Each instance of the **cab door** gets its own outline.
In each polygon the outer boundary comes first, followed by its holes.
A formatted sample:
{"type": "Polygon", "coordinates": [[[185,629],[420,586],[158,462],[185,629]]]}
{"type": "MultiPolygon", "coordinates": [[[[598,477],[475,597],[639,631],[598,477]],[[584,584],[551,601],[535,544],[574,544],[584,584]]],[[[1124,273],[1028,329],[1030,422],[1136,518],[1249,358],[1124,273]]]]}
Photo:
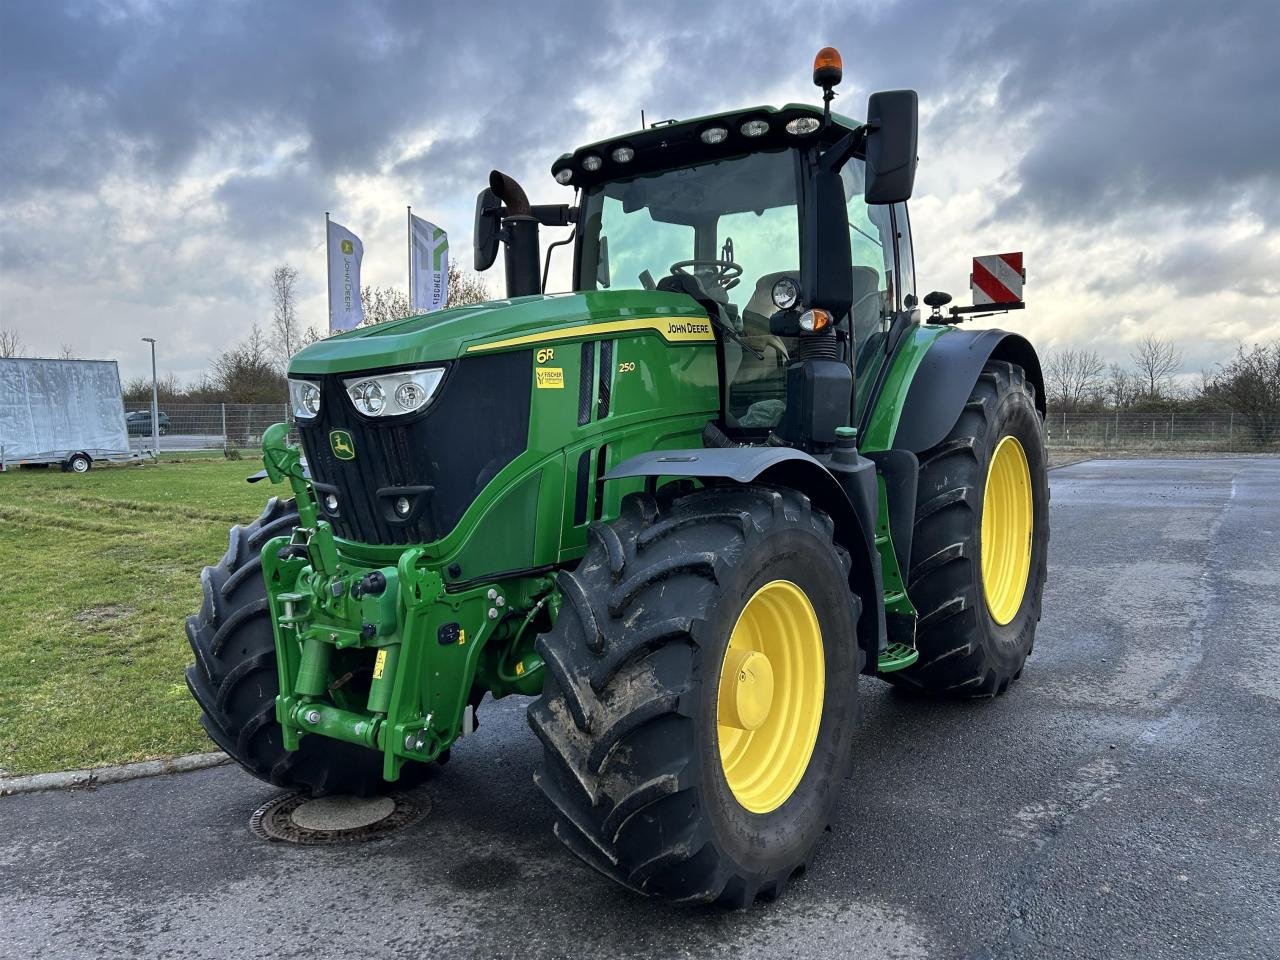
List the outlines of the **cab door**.
{"type": "Polygon", "coordinates": [[[855,423],[862,412],[881,367],[886,361],[886,338],[894,317],[904,309],[908,294],[914,296],[915,289],[909,226],[904,203],[889,205],[868,205],[864,199],[864,160],[852,157],[840,170],[844,188],[853,264],[853,304],[850,314],[850,324],[856,400],[855,423]]]}

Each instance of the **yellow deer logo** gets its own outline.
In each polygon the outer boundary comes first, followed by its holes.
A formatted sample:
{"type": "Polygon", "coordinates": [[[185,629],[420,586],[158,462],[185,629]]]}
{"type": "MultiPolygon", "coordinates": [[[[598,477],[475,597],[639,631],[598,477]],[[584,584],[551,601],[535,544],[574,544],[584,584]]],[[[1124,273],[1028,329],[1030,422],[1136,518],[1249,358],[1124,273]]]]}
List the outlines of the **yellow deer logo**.
{"type": "Polygon", "coordinates": [[[341,460],[349,461],[355,458],[354,444],[350,433],[345,430],[331,430],[330,435],[330,445],[334,456],[341,460]]]}

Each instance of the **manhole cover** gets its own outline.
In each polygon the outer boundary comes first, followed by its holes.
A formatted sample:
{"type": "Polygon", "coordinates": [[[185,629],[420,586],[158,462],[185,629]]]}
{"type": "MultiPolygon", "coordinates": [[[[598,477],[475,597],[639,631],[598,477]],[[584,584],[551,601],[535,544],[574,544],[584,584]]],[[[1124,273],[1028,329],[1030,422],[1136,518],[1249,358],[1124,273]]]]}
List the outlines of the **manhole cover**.
{"type": "Polygon", "coordinates": [[[315,798],[304,792],[293,792],[274,798],[256,811],[250,819],[251,829],[262,839],[310,845],[356,842],[374,839],[400,830],[418,821],[430,811],[430,801],[424,794],[412,795],[402,793],[366,798],[343,795],[333,795],[315,798]]]}

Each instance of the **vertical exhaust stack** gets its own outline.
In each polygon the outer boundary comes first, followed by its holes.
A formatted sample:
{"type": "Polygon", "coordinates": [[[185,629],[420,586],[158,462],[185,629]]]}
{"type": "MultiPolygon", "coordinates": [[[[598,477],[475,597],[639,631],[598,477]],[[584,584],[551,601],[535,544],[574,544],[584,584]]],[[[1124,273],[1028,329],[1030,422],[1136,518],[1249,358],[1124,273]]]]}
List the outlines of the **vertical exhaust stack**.
{"type": "Polygon", "coordinates": [[[489,176],[489,189],[502,203],[502,229],[499,235],[505,245],[505,264],[507,297],[517,297],[541,293],[539,222],[534,216],[525,191],[514,179],[494,169],[489,176]]]}

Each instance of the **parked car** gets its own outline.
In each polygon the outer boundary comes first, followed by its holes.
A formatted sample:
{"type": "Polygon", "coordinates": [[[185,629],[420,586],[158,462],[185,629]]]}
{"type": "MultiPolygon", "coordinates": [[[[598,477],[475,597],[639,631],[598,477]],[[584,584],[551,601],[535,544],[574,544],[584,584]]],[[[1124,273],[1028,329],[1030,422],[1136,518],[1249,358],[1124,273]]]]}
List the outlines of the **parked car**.
{"type": "MultiPolygon", "coordinates": [[[[151,412],[147,410],[129,412],[126,416],[126,425],[129,435],[147,436],[152,434],[151,412]]],[[[159,434],[164,435],[168,433],[170,419],[165,412],[159,411],[159,434]]]]}

